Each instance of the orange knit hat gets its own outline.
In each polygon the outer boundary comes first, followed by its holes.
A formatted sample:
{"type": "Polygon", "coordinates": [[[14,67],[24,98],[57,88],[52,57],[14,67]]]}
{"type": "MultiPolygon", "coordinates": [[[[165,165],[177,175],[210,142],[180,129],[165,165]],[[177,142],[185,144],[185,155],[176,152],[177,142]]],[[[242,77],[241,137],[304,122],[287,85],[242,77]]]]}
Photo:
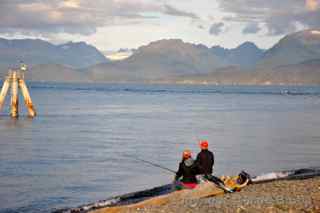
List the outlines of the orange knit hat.
{"type": "Polygon", "coordinates": [[[186,159],[190,158],[192,155],[190,150],[184,150],[183,153],[183,158],[186,159]]]}

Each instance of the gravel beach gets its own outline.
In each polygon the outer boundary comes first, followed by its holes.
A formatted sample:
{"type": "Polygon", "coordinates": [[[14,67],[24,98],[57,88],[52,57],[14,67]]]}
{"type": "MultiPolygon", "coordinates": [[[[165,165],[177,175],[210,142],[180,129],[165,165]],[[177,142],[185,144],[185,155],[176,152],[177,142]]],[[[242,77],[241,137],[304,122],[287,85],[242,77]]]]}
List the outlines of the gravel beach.
{"type": "MultiPolygon", "coordinates": [[[[121,211],[122,212],[149,212],[153,213],[188,212],[197,212],[201,213],[214,212],[235,212],[237,213],[252,212],[320,212],[320,177],[302,180],[286,180],[257,184],[249,185],[239,192],[230,194],[226,194],[208,198],[175,200],[159,206],[149,206],[139,209],[133,209],[121,211]]],[[[103,212],[108,212],[105,209],[103,212]]]]}

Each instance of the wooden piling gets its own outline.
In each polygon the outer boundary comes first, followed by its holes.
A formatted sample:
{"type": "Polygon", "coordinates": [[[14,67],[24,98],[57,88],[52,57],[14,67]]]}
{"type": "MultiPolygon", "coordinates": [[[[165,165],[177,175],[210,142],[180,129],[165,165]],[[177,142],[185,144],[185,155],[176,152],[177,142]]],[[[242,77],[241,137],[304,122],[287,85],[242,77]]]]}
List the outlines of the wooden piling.
{"type": "Polygon", "coordinates": [[[27,66],[23,64],[22,66],[21,64],[20,70],[16,69],[9,70],[8,75],[3,84],[0,94],[0,111],[5,103],[5,99],[9,89],[11,86],[11,103],[10,116],[13,118],[17,118],[19,115],[19,88],[20,88],[23,96],[26,107],[28,111],[28,116],[32,118],[36,116],[36,112],[29,92],[26,84],[24,80],[24,73],[27,69],[27,66]]]}
{"type": "Polygon", "coordinates": [[[17,71],[12,71],[11,76],[11,82],[12,80],[11,87],[11,105],[10,116],[13,118],[17,118],[19,115],[19,109],[18,107],[19,103],[18,86],[18,80],[17,71]]]}
{"type": "Polygon", "coordinates": [[[5,99],[9,89],[10,85],[10,81],[9,77],[7,77],[4,82],[3,85],[2,90],[1,88],[0,99],[0,111],[1,111],[5,102],[5,99]]]}
{"type": "Polygon", "coordinates": [[[23,78],[19,78],[19,86],[21,90],[22,94],[24,98],[26,108],[28,109],[28,113],[29,117],[34,117],[36,116],[36,112],[34,107],[32,101],[31,97],[28,91],[28,89],[23,78]]]}

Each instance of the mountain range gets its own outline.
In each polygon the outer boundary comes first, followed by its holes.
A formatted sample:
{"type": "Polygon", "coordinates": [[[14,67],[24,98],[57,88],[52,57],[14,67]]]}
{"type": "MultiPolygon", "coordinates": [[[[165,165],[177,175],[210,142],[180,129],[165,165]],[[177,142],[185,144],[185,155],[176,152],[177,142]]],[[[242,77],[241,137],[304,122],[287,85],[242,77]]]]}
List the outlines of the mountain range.
{"type": "MultiPolygon", "coordinates": [[[[209,47],[199,44],[186,43],[179,39],[166,39],[152,42],[133,51],[131,56],[122,60],[112,61],[108,60],[94,47],[85,43],[68,43],[60,45],[54,45],[41,40],[8,40],[0,39],[0,68],[22,59],[26,63],[31,65],[28,78],[37,81],[100,82],[128,82],[171,83],[230,84],[320,84],[320,30],[312,29],[298,32],[286,36],[269,49],[265,50],[258,48],[253,42],[246,42],[233,49],[228,49],[218,46],[209,47]]],[[[0,73],[7,72],[1,69],[0,73]]]]}
{"type": "Polygon", "coordinates": [[[288,35],[283,38],[271,48],[265,52],[263,59],[259,63],[260,66],[267,67],[274,67],[287,65],[298,64],[307,61],[316,59],[320,59],[320,30],[307,30],[299,32],[289,35],[288,35]]]}
{"type": "Polygon", "coordinates": [[[9,68],[17,64],[21,61],[31,66],[35,65],[52,64],[59,64],[68,67],[76,69],[88,67],[100,63],[105,63],[109,61],[99,52],[96,48],[83,42],[69,42],[64,44],[56,45],[50,43],[39,39],[18,39],[12,40],[4,39],[0,38],[0,68],[2,69],[9,68]]]}

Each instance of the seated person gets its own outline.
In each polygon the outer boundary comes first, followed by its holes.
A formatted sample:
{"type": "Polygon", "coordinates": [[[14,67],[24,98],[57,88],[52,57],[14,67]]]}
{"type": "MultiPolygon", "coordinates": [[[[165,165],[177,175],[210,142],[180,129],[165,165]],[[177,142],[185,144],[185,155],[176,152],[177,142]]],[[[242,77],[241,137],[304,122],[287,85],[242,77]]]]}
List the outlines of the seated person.
{"type": "Polygon", "coordinates": [[[185,150],[183,153],[182,160],[179,165],[179,168],[177,172],[176,171],[175,181],[179,181],[179,180],[182,176],[181,183],[181,187],[184,188],[188,188],[192,189],[196,187],[197,183],[197,179],[196,176],[198,173],[198,168],[195,162],[192,158],[192,155],[190,150],[185,150]]]}
{"type": "Polygon", "coordinates": [[[201,151],[197,156],[196,161],[200,171],[198,172],[201,174],[205,176],[206,177],[210,177],[212,173],[214,162],[214,155],[212,152],[208,150],[208,141],[204,140],[202,141],[200,141],[199,145],[201,149],[201,151]]]}

